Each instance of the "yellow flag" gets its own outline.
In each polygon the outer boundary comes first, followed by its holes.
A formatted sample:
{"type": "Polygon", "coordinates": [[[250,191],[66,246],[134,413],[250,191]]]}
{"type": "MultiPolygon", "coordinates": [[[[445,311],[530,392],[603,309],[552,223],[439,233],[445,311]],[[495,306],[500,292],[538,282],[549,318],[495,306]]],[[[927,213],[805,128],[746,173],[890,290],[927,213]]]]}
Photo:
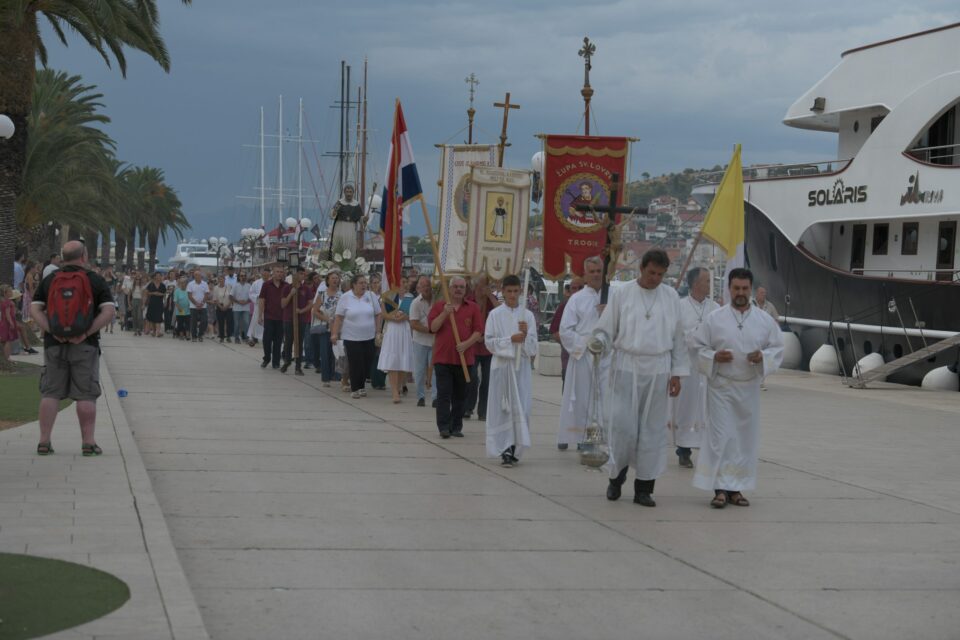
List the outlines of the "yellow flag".
{"type": "Polygon", "coordinates": [[[744,217],[743,182],[741,162],[741,145],[737,144],[730,162],[718,187],[702,226],[702,235],[724,250],[729,260],[739,253],[742,258],[745,236],[744,217]]]}

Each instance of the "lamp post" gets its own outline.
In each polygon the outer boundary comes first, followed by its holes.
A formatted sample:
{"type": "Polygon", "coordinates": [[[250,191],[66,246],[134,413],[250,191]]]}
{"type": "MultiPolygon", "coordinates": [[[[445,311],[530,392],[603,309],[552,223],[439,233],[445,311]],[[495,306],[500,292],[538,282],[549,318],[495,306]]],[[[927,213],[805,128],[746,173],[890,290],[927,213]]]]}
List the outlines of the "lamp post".
{"type": "MultiPolygon", "coordinates": [[[[290,217],[285,222],[288,229],[296,230],[295,237],[296,242],[295,247],[287,256],[291,269],[300,266],[300,247],[302,234],[312,225],[312,221],[308,218],[297,219],[290,217]]],[[[295,375],[303,375],[300,363],[301,348],[299,331],[300,319],[299,298],[299,289],[293,293],[293,353],[295,360],[295,375]]],[[[303,283],[298,283],[295,270],[291,276],[297,288],[303,283]]]]}
{"type": "Polygon", "coordinates": [[[263,238],[265,234],[264,230],[259,228],[245,228],[241,230],[241,249],[240,251],[242,266],[245,266],[246,257],[250,257],[250,268],[254,268],[254,257],[258,248],[263,247],[263,238]]]}
{"type": "Polygon", "coordinates": [[[219,275],[220,269],[220,261],[225,250],[229,250],[230,245],[225,237],[221,237],[211,236],[207,241],[209,250],[216,252],[216,275],[219,275]]]}

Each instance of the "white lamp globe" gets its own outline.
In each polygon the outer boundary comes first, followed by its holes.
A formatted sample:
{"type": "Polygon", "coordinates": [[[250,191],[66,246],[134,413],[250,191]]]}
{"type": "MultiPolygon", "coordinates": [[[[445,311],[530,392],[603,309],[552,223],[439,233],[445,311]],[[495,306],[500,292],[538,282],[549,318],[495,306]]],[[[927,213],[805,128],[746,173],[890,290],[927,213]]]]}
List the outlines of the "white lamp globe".
{"type": "Polygon", "coordinates": [[[218,238],[215,236],[211,236],[208,240],[209,244],[214,245],[218,244],[218,238]]]}
{"type": "Polygon", "coordinates": [[[312,220],[306,217],[305,217],[300,220],[300,225],[302,229],[308,229],[312,224],[312,220]]]}
{"type": "Polygon", "coordinates": [[[5,139],[11,138],[15,132],[15,126],[12,120],[7,115],[0,114],[0,138],[5,139]]]}
{"type": "Polygon", "coordinates": [[[240,232],[241,239],[242,238],[244,238],[248,236],[248,228],[242,228],[240,232]]]}
{"type": "Polygon", "coordinates": [[[531,166],[533,170],[538,173],[543,173],[544,156],[542,151],[541,151],[534,154],[531,159],[531,166]]]}
{"type": "Polygon", "coordinates": [[[257,232],[257,237],[263,238],[261,237],[265,236],[265,230],[261,228],[256,230],[257,232]]]}
{"type": "Polygon", "coordinates": [[[285,226],[289,229],[297,228],[296,227],[298,223],[296,219],[292,217],[288,217],[285,221],[285,226]]]}
{"type": "Polygon", "coordinates": [[[218,240],[221,245],[227,245],[228,243],[228,241],[226,237],[220,237],[218,240]]]}
{"type": "Polygon", "coordinates": [[[375,194],[370,197],[369,202],[369,209],[379,211],[382,204],[382,196],[375,194]]]}

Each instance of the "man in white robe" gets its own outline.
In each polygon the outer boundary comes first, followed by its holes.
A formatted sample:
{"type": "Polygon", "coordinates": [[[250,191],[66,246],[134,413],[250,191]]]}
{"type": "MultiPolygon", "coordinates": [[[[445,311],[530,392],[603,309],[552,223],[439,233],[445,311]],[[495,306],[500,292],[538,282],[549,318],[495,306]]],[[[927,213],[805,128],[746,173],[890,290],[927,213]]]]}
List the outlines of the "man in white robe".
{"type": "Polygon", "coordinates": [[[683,381],[682,390],[678,396],[670,400],[670,423],[679,464],[683,468],[694,468],[691,457],[693,448],[699,448],[705,422],[706,390],[706,380],[698,371],[695,365],[698,355],[695,343],[695,334],[705,318],[720,306],[709,298],[710,282],[710,271],[696,267],[688,271],[687,276],[689,295],[680,301],[680,320],[685,335],[691,363],[690,375],[683,381]]]}
{"type": "Polygon", "coordinates": [[[634,503],[650,507],[657,505],[652,497],[656,478],[665,470],[668,444],[667,411],[668,394],[673,398],[681,391],[680,377],[689,374],[689,358],[680,321],[679,297],[674,288],[660,284],[669,264],[668,254],[659,249],[651,249],[641,259],[641,274],[638,280],[617,289],[604,311],[593,333],[590,346],[591,352],[613,353],[604,413],[610,445],[608,500],[618,500],[629,466],[636,471],[634,503]]]}
{"type": "Polygon", "coordinates": [[[524,449],[530,446],[529,424],[531,400],[531,359],[537,354],[538,344],[533,313],[520,304],[521,284],[517,276],[512,275],[504,278],[502,288],[505,303],[492,310],[485,323],[485,345],[492,355],[485,425],[487,454],[491,457],[500,457],[502,466],[511,467],[518,462],[524,449]],[[518,348],[521,354],[517,359],[518,348]]]}
{"type": "Polygon", "coordinates": [[[722,508],[728,503],[749,507],[749,502],[741,492],[755,489],[759,439],[759,401],[761,380],[781,366],[784,345],[780,329],[770,315],[749,303],[753,277],[749,269],[733,269],[728,276],[731,303],[712,312],[701,325],[695,337],[699,367],[708,380],[707,403],[707,422],[693,483],[694,487],[715,491],[711,506],[722,508]]]}
{"type": "MultiPolygon", "coordinates": [[[[565,306],[559,329],[560,341],[569,356],[560,412],[557,440],[559,450],[566,450],[570,444],[578,444],[583,440],[585,428],[592,418],[595,402],[602,402],[603,391],[601,386],[600,398],[594,398],[594,364],[592,355],[587,351],[587,345],[605,305],[600,304],[603,262],[601,257],[591,257],[584,261],[584,287],[570,297],[565,306]]],[[[601,360],[600,375],[602,381],[609,366],[610,359],[609,355],[601,360]]]]}
{"type": "Polygon", "coordinates": [[[251,315],[248,332],[249,343],[251,347],[256,345],[259,340],[262,340],[264,327],[261,323],[257,309],[259,309],[259,296],[264,283],[270,279],[270,269],[265,267],[262,271],[262,275],[251,284],[249,295],[250,300],[253,304],[254,310],[251,315]]]}

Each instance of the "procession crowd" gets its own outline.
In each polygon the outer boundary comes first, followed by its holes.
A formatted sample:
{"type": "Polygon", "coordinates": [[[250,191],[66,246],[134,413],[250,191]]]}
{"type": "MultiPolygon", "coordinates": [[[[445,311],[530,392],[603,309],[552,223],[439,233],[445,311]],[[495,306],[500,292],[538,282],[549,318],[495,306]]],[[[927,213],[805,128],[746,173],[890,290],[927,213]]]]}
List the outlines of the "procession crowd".
{"type": "MultiPolygon", "coordinates": [[[[205,338],[262,348],[261,367],[302,375],[313,368],[325,387],[336,384],[355,399],[367,398],[367,384],[375,390],[391,389],[393,403],[401,403],[412,383],[421,408],[430,397],[440,438],[463,437],[463,422],[474,415],[485,424],[487,454],[509,467],[517,464],[530,444],[531,371],[538,351],[538,301],[513,274],[496,283],[484,277],[450,277],[442,296],[429,277],[410,270],[397,288],[384,292],[379,275],[307,272],[304,268],[264,267],[258,275],[228,267],[223,274],[171,271],[165,274],[86,269],[86,249],[76,241],[65,246],[62,273],[87,273],[97,313],[83,334],[57,334],[59,325],[44,311],[49,297],[58,292],[59,258],[43,268],[26,265],[16,287],[2,290],[0,324],[5,350],[26,317],[44,332],[46,370],[41,381],[41,455],[54,452],[49,441],[57,400],[70,396],[94,416],[99,387],[88,380],[99,358],[99,331],[131,331],[134,335],[202,342],[205,338]]],[[[764,377],[779,367],[783,346],[775,311],[759,287],[754,299],[751,272],[735,268],[727,278],[731,303],[722,307],[709,298],[710,275],[697,267],[687,273],[688,296],[681,298],[673,287],[661,283],[670,261],[664,252],[652,249],[642,258],[640,278],[617,287],[608,304],[601,303],[603,259],[586,258],[582,276],[565,286],[565,299],[555,313],[549,332],[562,344],[563,390],[556,444],[561,451],[582,444],[589,425],[603,423],[609,452],[607,499],[618,500],[630,466],[636,471],[634,502],[652,507],[655,480],[664,471],[671,432],[681,467],[693,468],[692,449],[700,449],[693,485],[714,491],[713,507],[750,504],[741,492],[755,488],[759,393],[764,377]]],[[[88,417],[83,454],[99,455],[88,417]]]]}

